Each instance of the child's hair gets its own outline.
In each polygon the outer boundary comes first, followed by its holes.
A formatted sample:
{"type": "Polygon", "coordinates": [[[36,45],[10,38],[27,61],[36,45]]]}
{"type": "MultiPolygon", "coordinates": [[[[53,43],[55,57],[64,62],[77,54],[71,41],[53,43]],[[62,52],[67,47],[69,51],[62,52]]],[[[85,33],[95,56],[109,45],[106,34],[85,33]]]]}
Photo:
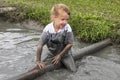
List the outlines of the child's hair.
{"type": "Polygon", "coordinates": [[[64,4],[56,4],[52,7],[51,11],[51,15],[53,15],[58,16],[59,14],[60,9],[61,10],[64,11],[69,15],[70,15],[70,11],[68,7],[69,6],[67,6],[64,4]]]}

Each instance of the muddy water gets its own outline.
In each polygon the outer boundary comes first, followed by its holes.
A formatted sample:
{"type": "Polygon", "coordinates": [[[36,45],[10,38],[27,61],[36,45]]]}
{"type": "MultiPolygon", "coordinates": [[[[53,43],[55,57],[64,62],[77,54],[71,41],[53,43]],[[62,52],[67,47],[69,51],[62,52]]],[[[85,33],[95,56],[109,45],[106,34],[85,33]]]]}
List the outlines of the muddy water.
{"type": "Polygon", "coordinates": [[[25,28],[19,24],[12,24],[5,22],[0,22],[0,80],[3,80],[13,76],[17,75],[26,71],[31,67],[34,66],[35,62],[34,64],[35,58],[36,48],[38,41],[40,33],[40,32],[33,30],[32,30],[25,28]]]}
{"type": "MultiPolygon", "coordinates": [[[[44,29],[39,26],[40,25],[35,24],[32,22],[25,24],[24,23],[22,24],[16,23],[18,24],[6,22],[0,21],[0,80],[4,80],[9,79],[9,78],[20,74],[25,72],[34,66],[35,66],[35,60],[37,44],[41,33],[41,29],[44,29]]],[[[76,61],[77,69],[78,67],[77,72],[73,73],[72,73],[67,70],[63,68],[50,72],[48,72],[42,76],[36,79],[37,80],[119,80],[120,78],[120,55],[120,48],[113,45],[108,47],[100,51],[95,54],[90,55],[85,57],[83,57],[83,59],[76,61]]],[[[76,41],[75,40],[73,48],[73,52],[80,48],[85,47],[83,46],[87,46],[90,44],[79,43],[76,41]]],[[[44,51],[46,48],[45,46],[44,51]]]]}

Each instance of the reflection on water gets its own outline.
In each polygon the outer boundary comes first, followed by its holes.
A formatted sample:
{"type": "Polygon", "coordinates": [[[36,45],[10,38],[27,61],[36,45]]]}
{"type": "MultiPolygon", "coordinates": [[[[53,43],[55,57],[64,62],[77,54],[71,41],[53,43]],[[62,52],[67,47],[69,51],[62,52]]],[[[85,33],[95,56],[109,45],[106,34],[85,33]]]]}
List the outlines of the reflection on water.
{"type": "MultiPolygon", "coordinates": [[[[31,68],[35,65],[35,60],[37,44],[40,36],[40,32],[36,30],[26,28],[18,24],[13,24],[6,22],[2,22],[1,20],[0,25],[0,80],[4,80],[10,77],[18,75],[25,72],[31,68]]],[[[67,70],[63,68],[50,72],[48,72],[42,76],[36,79],[37,80],[77,80],[119,80],[120,70],[120,64],[119,66],[120,59],[120,55],[119,57],[120,50],[118,47],[114,46],[110,46],[98,52],[97,53],[87,57],[84,57],[82,60],[76,61],[76,65],[78,66],[78,70],[76,73],[72,73],[67,70]]],[[[77,49],[81,48],[90,44],[78,43],[77,41],[73,42],[75,43],[73,47],[73,51],[77,51],[77,49]]],[[[31,25],[30,28],[32,27],[31,25]]]]}

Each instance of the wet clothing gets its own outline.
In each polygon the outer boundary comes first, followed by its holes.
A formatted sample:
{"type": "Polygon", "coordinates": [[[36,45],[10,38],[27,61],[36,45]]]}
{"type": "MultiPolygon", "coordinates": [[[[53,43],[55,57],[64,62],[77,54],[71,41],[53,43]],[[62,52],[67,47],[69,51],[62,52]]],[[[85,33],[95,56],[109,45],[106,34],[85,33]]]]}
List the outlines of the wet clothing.
{"type": "MultiPolygon", "coordinates": [[[[66,25],[63,29],[59,29],[59,31],[57,32],[55,32],[53,24],[53,22],[50,23],[45,27],[43,31],[40,39],[39,44],[43,45],[42,46],[46,44],[48,48],[48,55],[46,59],[47,60],[51,60],[49,59],[56,55],[60,53],[65,47],[66,45],[71,43],[72,44],[74,39],[73,36],[72,30],[69,24],[66,25]]],[[[77,70],[76,69],[74,61],[70,52],[72,51],[70,50],[66,53],[65,53],[61,60],[64,65],[69,69],[73,71],[77,70]]]]}

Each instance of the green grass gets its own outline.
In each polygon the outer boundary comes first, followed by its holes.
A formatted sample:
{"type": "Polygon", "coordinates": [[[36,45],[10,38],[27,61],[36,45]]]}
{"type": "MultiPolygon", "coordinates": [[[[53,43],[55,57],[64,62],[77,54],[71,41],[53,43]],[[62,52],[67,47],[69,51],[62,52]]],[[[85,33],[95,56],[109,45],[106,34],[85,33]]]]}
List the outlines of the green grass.
{"type": "Polygon", "coordinates": [[[57,3],[63,3],[69,6],[71,11],[71,17],[69,21],[70,24],[73,29],[74,33],[74,35],[79,39],[88,42],[96,42],[107,38],[110,37],[117,40],[119,42],[120,39],[117,38],[120,37],[120,34],[119,36],[116,32],[118,31],[112,30],[117,28],[118,30],[120,29],[118,26],[120,26],[120,0],[8,0],[7,3],[8,3],[7,5],[15,6],[19,8],[14,14],[18,19],[18,17],[21,19],[31,19],[36,20],[43,24],[44,25],[48,24],[50,21],[49,15],[50,16],[49,12],[52,6],[57,3]],[[16,16],[16,12],[18,13],[16,16]],[[117,35],[117,37],[114,36],[117,35]]]}

